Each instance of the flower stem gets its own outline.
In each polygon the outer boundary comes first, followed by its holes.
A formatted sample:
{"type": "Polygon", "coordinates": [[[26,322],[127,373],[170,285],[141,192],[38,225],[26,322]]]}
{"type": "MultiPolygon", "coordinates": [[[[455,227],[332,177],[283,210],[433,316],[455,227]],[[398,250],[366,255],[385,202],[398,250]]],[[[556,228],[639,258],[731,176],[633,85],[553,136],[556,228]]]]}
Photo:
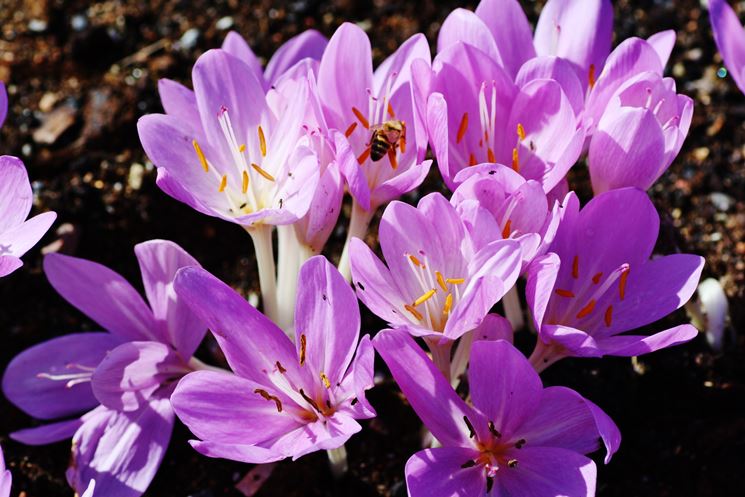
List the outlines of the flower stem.
{"type": "Polygon", "coordinates": [[[515,333],[520,330],[525,326],[523,312],[518,292],[517,285],[515,285],[503,296],[502,301],[505,312],[505,316],[509,321],[515,333]]]}
{"type": "Polygon", "coordinates": [[[425,338],[424,340],[431,352],[433,362],[443,374],[449,383],[451,380],[451,352],[453,341],[451,340],[444,340],[425,338]]]}
{"type": "Polygon", "coordinates": [[[335,479],[340,479],[348,470],[347,452],[344,444],[339,447],[327,450],[331,473],[335,479]]]}
{"type": "Polygon", "coordinates": [[[278,264],[277,297],[278,319],[277,324],[292,338],[294,334],[294,314],[299,266],[299,245],[293,225],[277,226],[278,234],[278,264]]]}
{"type": "Polygon", "coordinates": [[[270,319],[276,323],[279,317],[277,303],[276,278],[276,271],[273,250],[272,232],[273,226],[263,224],[246,229],[253,239],[259,275],[264,314],[270,319]]]}
{"type": "Polygon", "coordinates": [[[559,360],[568,356],[563,347],[552,344],[546,344],[539,338],[536,343],[534,350],[529,358],[529,361],[535,370],[540,373],[559,360]]]}
{"type": "Polygon", "coordinates": [[[368,230],[371,221],[376,209],[372,207],[369,211],[366,211],[353,199],[352,210],[345,243],[338,267],[339,271],[347,281],[351,281],[351,276],[350,255],[349,251],[352,238],[364,238],[368,230]]]}
{"type": "Polygon", "coordinates": [[[461,376],[465,373],[469,359],[474,336],[474,331],[469,331],[460,338],[456,347],[451,364],[451,384],[453,388],[457,388],[461,380],[461,376]]]}

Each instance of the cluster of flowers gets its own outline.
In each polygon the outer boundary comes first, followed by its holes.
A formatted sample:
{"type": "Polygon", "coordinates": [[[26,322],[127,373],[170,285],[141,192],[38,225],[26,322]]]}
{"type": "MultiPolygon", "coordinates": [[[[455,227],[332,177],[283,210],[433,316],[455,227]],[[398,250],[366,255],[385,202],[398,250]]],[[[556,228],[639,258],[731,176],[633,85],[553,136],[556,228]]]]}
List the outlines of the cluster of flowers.
{"type": "MultiPolygon", "coordinates": [[[[679,151],[690,126],[693,104],[663,72],[676,38],[672,31],[623,41],[611,53],[612,7],[609,0],[549,0],[533,33],[516,0],[483,0],[475,12],[455,9],[441,27],[434,61],[424,35],[414,35],[373,72],[370,42],[360,27],[344,23],[328,41],[316,31],[306,31],[281,47],[264,69],[245,41],[235,33],[197,60],[192,73],[193,90],[166,79],[158,85],[165,113],[142,117],[138,126],[143,148],[158,169],[157,183],[163,191],[199,211],[242,226],[253,240],[259,272],[263,314],[174,243],[155,239],[135,246],[147,301],[120,275],[97,263],[59,254],[46,255],[43,266],[50,283],[66,300],[101,326],[101,332],[69,334],[35,346],[18,355],[6,369],[1,386],[8,399],[31,416],[50,423],[12,433],[14,440],[33,445],[73,438],[68,480],[78,495],[142,496],[160,466],[177,416],[197,436],[191,446],[207,456],[261,464],[326,449],[336,470],[344,469],[344,444],[375,411],[364,396],[372,385],[376,350],[435,440],[407,461],[406,479],[410,496],[521,495],[594,496],[597,468],[586,455],[605,445],[607,463],[620,445],[619,429],[599,407],[567,387],[543,387],[538,373],[566,357],[636,356],[691,340],[697,332],[689,323],[647,336],[625,333],[656,321],[683,305],[695,291],[703,266],[703,258],[685,253],[651,258],[659,230],[659,216],[645,192],[665,171],[679,151]],[[353,199],[347,239],[337,269],[321,253],[338,220],[345,190],[353,199]],[[451,198],[432,192],[414,206],[395,200],[420,186],[430,171],[429,146],[451,198]],[[595,196],[583,208],[567,181],[568,170],[585,157],[595,196]],[[220,370],[193,357],[209,328],[232,370],[220,370]],[[358,299],[391,327],[361,339],[358,299]],[[384,262],[363,241],[375,212],[384,206],[378,236],[384,262]],[[523,327],[536,333],[535,347],[528,359],[512,345],[513,334],[523,327]],[[467,399],[455,391],[467,374],[467,399]],[[491,312],[501,299],[506,317],[491,312]],[[530,318],[526,325],[521,300],[526,303],[530,318]]],[[[0,157],[0,277],[20,267],[19,258],[52,225],[53,212],[26,221],[33,197],[25,170],[17,158],[0,157]]],[[[741,26],[723,2],[711,0],[717,38],[727,63],[745,65],[741,26]],[[736,27],[731,45],[721,32],[736,27]]],[[[0,465],[0,496],[9,493],[10,475],[0,465]]]]}

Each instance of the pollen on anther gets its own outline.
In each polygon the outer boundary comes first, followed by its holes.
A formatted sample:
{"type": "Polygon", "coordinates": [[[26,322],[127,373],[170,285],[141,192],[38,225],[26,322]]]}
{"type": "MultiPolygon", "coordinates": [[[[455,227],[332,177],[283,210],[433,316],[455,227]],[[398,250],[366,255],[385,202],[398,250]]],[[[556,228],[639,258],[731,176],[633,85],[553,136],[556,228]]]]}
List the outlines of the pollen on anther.
{"type": "Polygon", "coordinates": [[[517,148],[513,148],[512,155],[512,162],[511,166],[514,171],[519,172],[519,157],[518,150],[517,148]]]}
{"type": "Polygon", "coordinates": [[[225,188],[226,190],[227,182],[227,175],[223,175],[220,182],[218,190],[220,192],[224,192],[225,188]]]}
{"type": "Polygon", "coordinates": [[[324,384],[325,388],[329,389],[331,388],[331,384],[329,379],[325,373],[321,371],[320,376],[320,377],[322,381],[324,384]]]}
{"type": "Polygon", "coordinates": [[[446,297],[444,306],[443,307],[443,314],[447,316],[449,313],[452,307],[453,302],[453,298],[452,293],[448,293],[446,297]]]}
{"type": "Polygon", "coordinates": [[[438,271],[435,272],[438,285],[444,290],[442,291],[446,291],[448,290],[445,279],[442,274],[438,271]]]}
{"type": "Polygon", "coordinates": [[[592,281],[594,284],[598,284],[599,283],[603,273],[602,272],[598,272],[592,277],[592,281]]]}
{"type": "Polygon", "coordinates": [[[243,171],[242,174],[242,191],[244,194],[247,193],[249,184],[249,176],[247,172],[248,171],[243,171]]]}
{"type": "Polygon", "coordinates": [[[423,315],[412,306],[408,304],[405,304],[404,307],[407,311],[411,313],[416,319],[420,321],[423,320],[423,315]]]}
{"type": "Polygon", "coordinates": [[[626,283],[627,283],[628,276],[630,269],[626,269],[621,275],[620,277],[619,286],[619,295],[621,300],[624,300],[625,296],[626,283]]]}
{"type": "Polygon", "coordinates": [[[577,279],[579,275],[579,261],[578,256],[574,256],[572,264],[572,273],[571,273],[573,278],[577,279]]]}
{"type": "Polygon", "coordinates": [[[395,119],[395,113],[392,106],[390,102],[388,102],[387,111],[389,116],[393,119],[395,119]]]}
{"type": "Polygon", "coordinates": [[[408,256],[412,263],[415,265],[423,268],[424,266],[416,256],[410,254],[409,256],[408,256]]]}
{"type": "Polygon", "coordinates": [[[446,281],[447,283],[456,285],[461,284],[465,282],[465,278],[447,278],[446,281]]]}
{"type": "Polygon", "coordinates": [[[505,224],[504,229],[503,227],[502,235],[503,239],[508,239],[511,233],[511,220],[508,220],[505,224]]]}
{"type": "Polygon", "coordinates": [[[413,304],[415,307],[422,304],[431,298],[436,294],[436,289],[431,289],[425,293],[415,300],[413,304]]]}
{"type": "Polygon", "coordinates": [[[239,147],[239,153],[244,153],[246,150],[246,146],[245,144],[241,144],[239,147]]]}
{"type": "Polygon", "coordinates": [[[194,148],[200,162],[201,166],[205,172],[209,172],[209,167],[205,156],[203,152],[196,139],[192,140],[192,144],[194,148]]]}
{"type": "Polygon", "coordinates": [[[356,128],[357,126],[357,122],[353,122],[346,130],[345,132],[345,136],[348,138],[350,137],[356,128]]]}
{"type": "Polygon", "coordinates": [[[307,339],[305,335],[303,333],[300,337],[300,350],[299,363],[302,367],[304,365],[306,358],[307,343],[307,339]]]}
{"type": "Polygon", "coordinates": [[[265,157],[267,152],[267,146],[265,136],[263,130],[261,126],[258,126],[258,133],[260,148],[261,153],[262,157],[265,157]]]}
{"type": "Polygon", "coordinates": [[[594,310],[596,303],[595,299],[591,299],[577,314],[576,317],[577,319],[581,319],[589,315],[594,310]]]}
{"type": "Polygon", "coordinates": [[[468,114],[467,112],[463,114],[458,130],[456,138],[456,144],[460,144],[467,130],[469,121],[468,114]]]}
{"type": "Polygon", "coordinates": [[[520,140],[524,140],[526,136],[526,133],[524,128],[522,124],[518,122],[517,127],[517,133],[520,140]]]}
{"type": "Polygon", "coordinates": [[[488,160],[489,162],[494,163],[496,162],[496,158],[494,153],[492,149],[489,147],[487,150],[487,154],[488,160]]]}
{"type": "Polygon", "coordinates": [[[612,323],[612,317],[613,309],[612,305],[609,305],[605,312],[604,317],[604,321],[607,327],[610,327],[612,323]]]}
{"type": "Polygon", "coordinates": [[[272,175],[262,168],[257,164],[253,163],[251,163],[252,168],[258,172],[261,176],[270,181],[274,182],[276,180],[275,179],[272,175]]]}
{"type": "Polygon", "coordinates": [[[469,166],[474,166],[478,163],[477,162],[475,155],[472,153],[470,153],[469,156],[469,166]]]}
{"type": "Polygon", "coordinates": [[[361,166],[369,157],[371,153],[371,149],[370,147],[366,147],[366,149],[358,156],[357,161],[361,166]]]}
{"type": "Polygon", "coordinates": [[[594,64],[590,64],[588,78],[589,86],[591,90],[594,86],[596,81],[595,76],[596,69],[594,64]]]}
{"type": "Polygon", "coordinates": [[[356,107],[352,107],[352,111],[356,117],[365,129],[369,129],[369,123],[368,121],[360,111],[356,107]]]}
{"type": "Polygon", "coordinates": [[[572,298],[575,296],[573,292],[568,290],[562,289],[555,289],[554,291],[557,295],[568,298],[572,298]]]}

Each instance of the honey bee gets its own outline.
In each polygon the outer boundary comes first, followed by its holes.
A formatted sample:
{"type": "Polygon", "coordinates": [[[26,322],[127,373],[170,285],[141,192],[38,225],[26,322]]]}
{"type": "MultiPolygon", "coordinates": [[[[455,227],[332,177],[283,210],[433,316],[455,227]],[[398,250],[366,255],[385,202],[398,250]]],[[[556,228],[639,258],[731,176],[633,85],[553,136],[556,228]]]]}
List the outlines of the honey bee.
{"type": "Polygon", "coordinates": [[[373,162],[379,161],[387,154],[391,161],[394,170],[397,165],[395,153],[396,146],[399,146],[402,152],[405,152],[406,140],[406,126],[404,122],[399,120],[390,120],[375,126],[374,125],[370,142],[370,156],[373,162]]]}

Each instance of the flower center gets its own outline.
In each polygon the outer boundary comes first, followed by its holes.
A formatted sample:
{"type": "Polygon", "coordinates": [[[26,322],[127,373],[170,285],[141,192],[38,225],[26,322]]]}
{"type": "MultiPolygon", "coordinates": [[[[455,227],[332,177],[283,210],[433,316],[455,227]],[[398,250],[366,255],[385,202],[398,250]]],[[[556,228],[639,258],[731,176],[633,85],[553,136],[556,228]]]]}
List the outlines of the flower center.
{"type": "Polygon", "coordinates": [[[479,454],[476,458],[467,461],[460,466],[465,469],[477,466],[482,467],[486,481],[486,492],[489,493],[493,486],[495,477],[497,477],[499,471],[507,468],[509,469],[518,467],[518,460],[514,455],[513,449],[521,449],[526,443],[526,439],[521,439],[514,441],[506,442],[502,440],[502,435],[495,427],[494,423],[489,420],[487,424],[489,433],[481,438],[477,434],[471,422],[467,416],[464,416],[464,421],[469,431],[469,437],[473,439],[479,454]]]}

